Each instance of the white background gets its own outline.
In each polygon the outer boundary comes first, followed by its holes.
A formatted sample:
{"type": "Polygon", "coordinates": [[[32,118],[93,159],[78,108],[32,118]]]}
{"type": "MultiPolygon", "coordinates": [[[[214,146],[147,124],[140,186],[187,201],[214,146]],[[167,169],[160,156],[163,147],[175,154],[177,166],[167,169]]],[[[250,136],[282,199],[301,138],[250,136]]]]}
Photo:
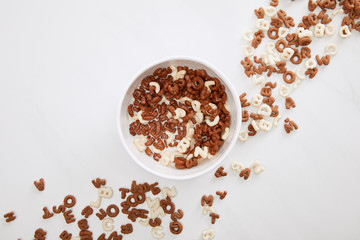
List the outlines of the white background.
{"type": "MultiPolygon", "coordinates": [[[[14,210],[18,219],[8,224],[2,219],[0,225],[0,239],[32,239],[35,229],[41,227],[48,232],[48,239],[58,239],[59,234],[65,229],[76,234],[76,224],[66,225],[62,216],[42,220],[42,208],[60,204],[66,194],[76,195],[75,214],[79,220],[81,209],[95,199],[97,193],[90,181],[98,176],[106,179],[115,192],[113,198],[102,204],[120,203],[119,187],[129,187],[132,180],[153,182],[158,180],[161,186],[176,186],[179,195],[174,199],[177,207],[184,211],[183,233],[175,238],[168,230],[169,217],[163,220],[166,239],[200,239],[201,231],[209,227],[214,227],[218,239],[360,239],[360,145],[359,136],[360,98],[359,65],[360,61],[359,32],[353,31],[351,38],[342,41],[335,38],[339,51],[327,67],[321,67],[317,76],[311,80],[305,80],[291,95],[296,102],[297,108],[281,113],[296,121],[300,130],[286,135],[282,125],[267,134],[261,133],[244,143],[238,142],[223,164],[228,172],[228,177],[216,179],[212,172],[196,179],[178,182],[159,178],[146,172],[133,162],[121,144],[116,128],[116,110],[123,88],[140,69],[154,61],[174,55],[187,55],[201,58],[215,65],[227,75],[235,85],[239,93],[246,91],[252,94],[258,91],[244,75],[240,63],[243,53],[242,33],[255,26],[254,8],[267,5],[269,1],[90,1],[0,0],[0,162],[0,215],[14,210]],[[228,195],[222,202],[217,198],[213,204],[220,216],[215,225],[211,225],[209,216],[203,216],[200,201],[202,194],[214,194],[218,190],[228,190],[228,195]],[[246,182],[229,169],[230,161],[237,160],[247,166],[257,159],[267,168],[261,175],[251,175],[246,182]],[[32,182],[42,177],[46,180],[45,192],[38,192],[32,182]]],[[[297,20],[306,13],[307,0],[292,1],[284,0],[280,5],[297,20]]],[[[136,223],[132,234],[123,239],[152,239],[150,229],[136,223]]],[[[102,230],[100,222],[92,215],[89,225],[97,237],[102,230]]],[[[129,221],[123,216],[115,220],[115,230],[129,221]]],[[[324,38],[316,46],[320,53],[329,40],[324,38]]]]}

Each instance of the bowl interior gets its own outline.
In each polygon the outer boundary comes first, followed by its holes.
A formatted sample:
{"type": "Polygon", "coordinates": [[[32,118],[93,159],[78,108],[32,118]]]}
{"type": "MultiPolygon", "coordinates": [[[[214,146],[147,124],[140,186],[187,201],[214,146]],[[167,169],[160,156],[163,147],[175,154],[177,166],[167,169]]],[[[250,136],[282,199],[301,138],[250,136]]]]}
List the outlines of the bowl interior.
{"type": "Polygon", "coordinates": [[[240,116],[241,109],[237,94],[232,85],[226,78],[226,77],[213,67],[198,60],[177,58],[175,59],[170,59],[159,62],[159,63],[147,68],[139,74],[137,75],[124,95],[122,101],[119,106],[118,119],[117,123],[121,138],[125,147],[133,159],[141,166],[150,172],[159,176],[171,179],[189,179],[203,174],[215,168],[226,156],[234,144],[237,138],[241,123],[240,116]],[[127,107],[133,100],[132,92],[139,86],[142,79],[151,74],[159,67],[167,67],[171,65],[180,66],[187,66],[194,69],[205,69],[210,76],[217,77],[226,88],[227,97],[227,102],[230,107],[231,124],[230,127],[230,135],[218,152],[212,159],[203,161],[198,166],[188,169],[181,170],[171,167],[163,166],[158,162],[149,157],[143,152],[139,152],[133,143],[134,137],[129,132],[129,116],[127,112],[127,107]]]}

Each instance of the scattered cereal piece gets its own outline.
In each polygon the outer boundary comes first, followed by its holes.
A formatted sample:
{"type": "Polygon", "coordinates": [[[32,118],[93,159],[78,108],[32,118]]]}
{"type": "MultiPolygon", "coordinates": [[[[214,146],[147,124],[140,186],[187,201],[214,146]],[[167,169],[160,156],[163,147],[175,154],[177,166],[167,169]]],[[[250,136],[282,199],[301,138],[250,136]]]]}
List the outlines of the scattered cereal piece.
{"type": "Polygon", "coordinates": [[[297,80],[293,83],[292,88],[294,89],[298,88],[299,84],[300,86],[301,80],[297,79],[299,80],[297,80]]]}
{"type": "Polygon", "coordinates": [[[204,195],[203,195],[201,199],[201,205],[204,206],[206,204],[211,207],[212,206],[214,197],[211,195],[208,196],[204,195]]]}
{"type": "Polygon", "coordinates": [[[110,218],[104,218],[102,221],[102,227],[104,231],[108,232],[113,230],[114,226],[113,227],[114,220],[110,218]]]}
{"type": "Polygon", "coordinates": [[[159,187],[155,187],[158,185],[158,182],[156,182],[150,185],[150,189],[153,195],[156,195],[160,193],[161,191],[159,187]]]}
{"type": "Polygon", "coordinates": [[[226,197],[227,193],[227,191],[221,192],[222,191],[218,191],[215,193],[219,196],[220,200],[224,199],[226,197]]]}
{"type": "Polygon", "coordinates": [[[217,178],[223,177],[228,175],[227,174],[224,170],[224,166],[223,168],[222,166],[218,168],[214,175],[215,175],[216,179],[217,178]]]}
{"type": "Polygon", "coordinates": [[[325,27],[325,34],[329,36],[331,36],[335,34],[336,30],[335,26],[330,24],[327,24],[325,27]]]}
{"type": "Polygon", "coordinates": [[[71,208],[76,204],[76,200],[74,196],[70,195],[68,195],[64,198],[63,203],[66,208],[71,208]]]}
{"type": "Polygon", "coordinates": [[[34,181],[34,184],[36,188],[40,191],[43,191],[45,186],[44,179],[42,178],[41,177],[39,181],[34,181]]]}
{"type": "Polygon", "coordinates": [[[328,55],[326,55],[320,58],[320,56],[318,55],[316,55],[316,60],[318,64],[319,66],[320,64],[320,66],[324,64],[324,65],[328,65],[330,62],[330,56],[328,55]]]}
{"type": "Polygon", "coordinates": [[[315,59],[311,58],[310,58],[306,60],[305,63],[305,67],[308,69],[313,69],[317,67],[317,63],[315,59]]]}
{"type": "Polygon", "coordinates": [[[328,55],[333,56],[337,54],[337,48],[336,44],[335,44],[331,43],[333,44],[329,44],[325,47],[325,51],[328,55]]]}
{"type": "Polygon", "coordinates": [[[182,224],[180,222],[176,221],[172,222],[171,222],[169,226],[170,228],[171,233],[176,234],[180,234],[182,232],[183,228],[182,224]]]}
{"type": "Polygon", "coordinates": [[[242,122],[247,122],[249,119],[249,115],[247,110],[242,110],[242,122]]]}
{"type": "Polygon", "coordinates": [[[245,142],[248,138],[248,133],[245,131],[240,131],[239,136],[238,137],[239,141],[245,142]]]}
{"type": "Polygon", "coordinates": [[[36,230],[34,234],[34,238],[37,240],[45,240],[46,238],[46,232],[42,229],[40,228],[36,230]]]}
{"type": "Polygon", "coordinates": [[[215,233],[214,229],[207,229],[203,231],[201,237],[202,235],[202,240],[213,240],[215,237],[215,233]]]}
{"type": "Polygon", "coordinates": [[[294,108],[296,107],[295,101],[290,97],[286,97],[285,101],[286,105],[285,103],[286,107],[286,109],[290,109],[291,107],[294,108]]]}
{"type": "Polygon", "coordinates": [[[216,213],[210,213],[209,215],[211,218],[211,223],[214,224],[215,224],[216,219],[219,219],[220,215],[216,213]]]}
{"type": "Polygon", "coordinates": [[[144,226],[148,226],[149,224],[149,218],[144,219],[146,220],[139,220],[139,223],[143,225],[144,226]]]}
{"type": "Polygon", "coordinates": [[[239,176],[244,178],[244,180],[247,180],[249,178],[251,171],[249,168],[246,168],[244,169],[240,172],[239,176]]]}
{"type": "Polygon", "coordinates": [[[339,36],[342,38],[347,38],[351,36],[351,31],[347,25],[343,25],[345,26],[341,26],[339,30],[339,36]]]}
{"type": "Polygon", "coordinates": [[[108,216],[112,218],[115,218],[119,213],[119,208],[114,204],[112,204],[108,206],[106,210],[107,217],[108,216]]]}
{"type": "Polygon", "coordinates": [[[6,220],[6,222],[10,222],[16,219],[15,213],[12,211],[13,212],[6,213],[4,216],[4,217],[6,220]]]}
{"type": "MultiPolygon", "coordinates": [[[[77,222],[78,226],[81,231],[84,231],[89,229],[89,227],[87,219],[82,219],[77,222]]],[[[81,233],[80,235],[82,235],[81,233]]]]}
{"type": "Polygon", "coordinates": [[[296,52],[291,48],[285,48],[281,54],[281,59],[288,61],[289,61],[294,54],[296,52]]]}
{"type": "Polygon", "coordinates": [[[176,221],[182,218],[183,216],[184,215],[182,210],[181,209],[177,209],[179,210],[173,212],[171,215],[171,219],[174,221],[176,221]]]}
{"type": "Polygon", "coordinates": [[[286,97],[290,94],[290,90],[289,87],[283,84],[279,89],[279,95],[285,98],[286,97]]]}
{"type": "Polygon", "coordinates": [[[255,9],[254,12],[257,18],[260,19],[264,18],[265,14],[265,12],[263,8],[261,6],[259,9],[255,9]]]}
{"type": "Polygon", "coordinates": [[[60,205],[57,207],[58,206],[53,206],[53,208],[52,208],[54,213],[57,214],[64,213],[66,209],[64,205],[60,204],[62,205],[60,205]]]}
{"type": "Polygon", "coordinates": [[[266,31],[268,30],[270,25],[269,21],[262,19],[257,19],[256,24],[256,28],[258,28],[260,30],[266,31]]]}
{"type": "Polygon", "coordinates": [[[87,206],[82,210],[81,214],[86,218],[87,218],[91,215],[93,214],[93,209],[89,206],[87,206]]]}
{"type": "Polygon", "coordinates": [[[43,219],[47,219],[52,217],[54,214],[55,213],[50,213],[47,207],[45,207],[43,208],[44,214],[42,217],[43,219]]]}
{"type": "Polygon", "coordinates": [[[101,203],[101,197],[98,196],[97,200],[95,202],[91,201],[90,203],[90,207],[91,206],[95,208],[99,208],[99,207],[101,203]]]}
{"type": "Polygon", "coordinates": [[[263,119],[263,116],[260,114],[251,113],[250,116],[251,118],[255,120],[259,120],[263,119]]]}
{"type": "Polygon", "coordinates": [[[265,14],[266,16],[271,18],[272,17],[276,15],[277,11],[275,7],[271,6],[270,7],[266,7],[264,8],[265,14]]]}
{"type": "Polygon", "coordinates": [[[318,71],[318,69],[316,67],[312,69],[307,69],[307,72],[306,70],[305,75],[309,75],[310,80],[312,78],[314,78],[318,71]]]}
{"type": "Polygon", "coordinates": [[[127,225],[122,225],[121,228],[121,233],[125,234],[129,234],[133,232],[133,229],[132,224],[125,224],[127,225]]]}
{"type": "Polygon", "coordinates": [[[305,76],[300,74],[300,68],[298,68],[295,70],[295,74],[298,79],[303,80],[305,79],[305,76]]]}
{"type": "Polygon", "coordinates": [[[99,207],[101,203],[101,199],[104,198],[110,199],[112,197],[113,191],[110,187],[100,187],[98,191],[98,197],[96,202],[90,202],[90,206],[97,208],[99,208],[99,207]]]}
{"type": "Polygon", "coordinates": [[[291,131],[295,129],[296,130],[298,129],[298,125],[294,122],[292,121],[288,118],[287,118],[283,121],[285,122],[284,126],[286,133],[290,133],[291,131]]]}
{"type": "Polygon", "coordinates": [[[249,45],[245,45],[244,48],[244,55],[247,57],[251,57],[255,52],[255,50],[253,46],[249,45]]]}
{"type": "Polygon", "coordinates": [[[65,211],[63,214],[64,217],[67,224],[69,224],[75,221],[74,215],[70,213],[72,213],[72,210],[67,210],[69,211],[65,211]]]}
{"type": "MultiPolygon", "coordinates": [[[[266,104],[262,104],[258,109],[257,113],[267,117],[271,115],[272,109],[271,111],[271,107],[266,104]]],[[[255,125],[254,127],[257,132],[258,130],[257,131],[255,125]]]]}
{"type": "Polygon", "coordinates": [[[146,200],[146,202],[149,208],[156,208],[160,206],[160,198],[156,198],[152,199],[149,197],[147,197],[146,200]]]}
{"type": "Polygon", "coordinates": [[[272,122],[268,121],[264,119],[260,119],[262,120],[259,120],[259,124],[258,125],[260,130],[267,132],[271,130],[272,128],[272,122]]]}
{"type": "Polygon", "coordinates": [[[161,219],[157,217],[158,218],[152,219],[149,220],[149,225],[152,227],[160,226],[162,221],[161,219]]]}
{"type": "Polygon", "coordinates": [[[269,87],[273,89],[276,88],[277,84],[276,82],[272,83],[273,82],[267,82],[265,85],[265,87],[269,87]]]}
{"type": "Polygon", "coordinates": [[[289,30],[288,28],[280,27],[278,30],[278,34],[279,38],[283,39],[284,38],[288,35],[289,31],[289,30]]]}
{"type": "Polygon", "coordinates": [[[163,238],[165,235],[163,231],[162,232],[163,228],[162,226],[155,226],[157,227],[153,227],[151,231],[152,234],[154,238],[159,239],[163,238]]]}
{"type": "Polygon", "coordinates": [[[102,209],[99,209],[99,213],[96,213],[96,216],[100,219],[98,220],[103,220],[107,215],[106,211],[102,209]]]}
{"type": "Polygon", "coordinates": [[[279,122],[279,121],[281,118],[281,117],[279,114],[278,116],[274,118],[273,123],[274,126],[278,126],[279,122]]]}
{"type": "Polygon", "coordinates": [[[106,180],[104,179],[96,178],[96,180],[92,180],[92,184],[97,188],[101,188],[99,187],[104,186],[106,185],[106,180]]]}
{"type": "Polygon", "coordinates": [[[210,205],[205,205],[203,209],[203,215],[205,215],[209,213],[210,212],[211,213],[215,213],[216,211],[214,208],[209,206],[210,205]]]}
{"type": "Polygon", "coordinates": [[[251,101],[251,104],[255,107],[260,107],[260,104],[261,106],[263,100],[263,96],[260,95],[262,94],[258,94],[254,95],[254,96],[251,101]]]}
{"type": "Polygon", "coordinates": [[[325,32],[325,28],[326,28],[324,24],[320,23],[319,23],[315,25],[314,28],[314,36],[318,38],[320,38],[324,36],[325,32]]]}
{"type": "Polygon", "coordinates": [[[249,124],[248,128],[249,132],[248,131],[248,136],[255,136],[257,132],[254,127],[253,124],[249,124]]]}
{"type": "Polygon", "coordinates": [[[162,196],[163,198],[172,197],[170,198],[176,197],[176,190],[175,186],[172,186],[171,189],[167,187],[164,187],[162,190],[162,196]]]}
{"type": "Polygon", "coordinates": [[[119,188],[119,190],[121,193],[121,198],[124,199],[126,198],[126,194],[129,193],[129,189],[125,188],[119,188]]]}
{"type": "Polygon", "coordinates": [[[244,34],[243,36],[244,40],[249,41],[247,42],[251,42],[252,41],[254,37],[253,36],[253,32],[254,34],[253,30],[249,29],[251,30],[247,30],[244,34]]]}
{"type": "Polygon", "coordinates": [[[252,78],[252,82],[254,85],[258,85],[262,86],[265,82],[265,76],[261,76],[253,75],[252,78]]]}
{"type": "Polygon", "coordinates": [[[250,106],[250,103],[248,103],[246,98],[244,98],[246,95],[246,93],[244,93],[240,95],[239,98],[241,103],[241,107],[246,107],[250,106]]]}
{"type": "Polygon", "coordinates": [[[163,209],[163,211],[167,214],[172,214],[175,210],[175,206],[173,202],[172,202],[170,197],[168,197],[165,199],[160,200],[160,205],[163,209]]]}
{"type": "Polygon", "coordinates": [[[155,208],[153,207],[154,208],[150,208],[150,212],[151,218],[155,218],[159,216],[160,214],[163,218],[166,215],[162,207],[160,206],[159,206],[155,208]]]}
{"type": "Polygon", "coordinates": [[[332,11],[332,15],[335,16],[339,14],[343,14],[344,12],[344,10],[340,8],[336,9],[332,11]]]}
{"type": "Polygon", "coordinates": [[[259,161],[255,161],[255,162],[251,164],[250,169],[256,174],[258,174],[264,171],[264,167],[262,166],[261,165],[259,161]]]}
{"type": "Polygon", "coordinates": [[[59,236],[60,239],[65,240],[70,240],[72,236],[71,232],[70,235],[65,229],[59,236]]]}

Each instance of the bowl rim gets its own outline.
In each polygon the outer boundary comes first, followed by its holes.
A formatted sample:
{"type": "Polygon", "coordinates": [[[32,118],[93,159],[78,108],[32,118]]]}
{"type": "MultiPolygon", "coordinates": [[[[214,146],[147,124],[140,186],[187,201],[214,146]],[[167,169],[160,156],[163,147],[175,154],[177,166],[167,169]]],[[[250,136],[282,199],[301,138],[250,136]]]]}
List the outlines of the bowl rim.
{"type": "Polygon", "coordinates": [[[116,124],[121,141],[126,150],[133,160],[140,166],[147,171],[155,175],[166,179],[177,180],[185,180],[195,178],[205,174],[209,172],[214,169],[221,164],[230,152],[234,146],[237,139],[237,135],[240,131],[242,123],[240,120],[241,118],[241,107],[240,102],[237,98],[238,94],[234,86],[231,81],[227,78],[225,74],[216,67],[208,62],[204,60],[200,59],[196,57],[184,56],[178,55],[180,56],[174,56],[163,58],[146,65],[132,77],[130,82],[126,86],[123,90],[118,105],[116,113],[116,124]],[[201,171],[191,174],[182,176],[172,176],[174,175],[160,173],[142,163],[131,151],[125,143],[125,137],[122,132],[120,125],[121,108],[126,97],[126,93],[133,83],[142,73],[156,65],[169,61],[174,61],[177,60],[187,60],[197,62],[209,68],[220,77],[222,81],[226,84],[231,93],[234,98],[235,105],[237,110],[237,115],[238,123],[235,129],[235,133],[228,146],[224,153],[220,156],[218,161],[214,164],[206,168],[201,171]]]}

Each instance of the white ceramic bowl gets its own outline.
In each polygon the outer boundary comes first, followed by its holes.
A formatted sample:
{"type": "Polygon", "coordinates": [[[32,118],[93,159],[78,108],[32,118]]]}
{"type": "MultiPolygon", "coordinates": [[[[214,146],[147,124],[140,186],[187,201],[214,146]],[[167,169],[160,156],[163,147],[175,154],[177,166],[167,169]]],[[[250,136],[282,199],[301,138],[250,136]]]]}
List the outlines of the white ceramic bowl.
{"type": "Polygon", "coordinates": [[[137,74],[132,80],[127,88],[124,88],[125,92],[124,92],[118,107],[117,116],[117,126],[121,140],[125,148],[136,163],[148,171],[156,175],[169,179],[180,180],[193,178],[209,172],[219,165],[226,157],[233,147],[237,139],[241,124],[241,107],[237,92],[232,84],[225,75],[221,73],[218,69],[202,60],[190,57],[171,57],[159,61],[146,67],[137,74]],[[134,137],[129,132],[129,117],[127,109],[128,105],[133,101],[132,95],[135,89],[139,86],[142,79],[151,74],[159,67],[167,67],[171,65],[182,66],[187,66],[194,69],[205,69],[211,77],[217,77],[226,88],[227,98],[227,102],[230,107],[231,124],[230,127],[230,135],[223,145],[212,159],[203,161],[195,167],[188,169],[178,169],[161,165],[160,163],[147,156],[144,152],[139,152],[133,143],[134,137]]]}

